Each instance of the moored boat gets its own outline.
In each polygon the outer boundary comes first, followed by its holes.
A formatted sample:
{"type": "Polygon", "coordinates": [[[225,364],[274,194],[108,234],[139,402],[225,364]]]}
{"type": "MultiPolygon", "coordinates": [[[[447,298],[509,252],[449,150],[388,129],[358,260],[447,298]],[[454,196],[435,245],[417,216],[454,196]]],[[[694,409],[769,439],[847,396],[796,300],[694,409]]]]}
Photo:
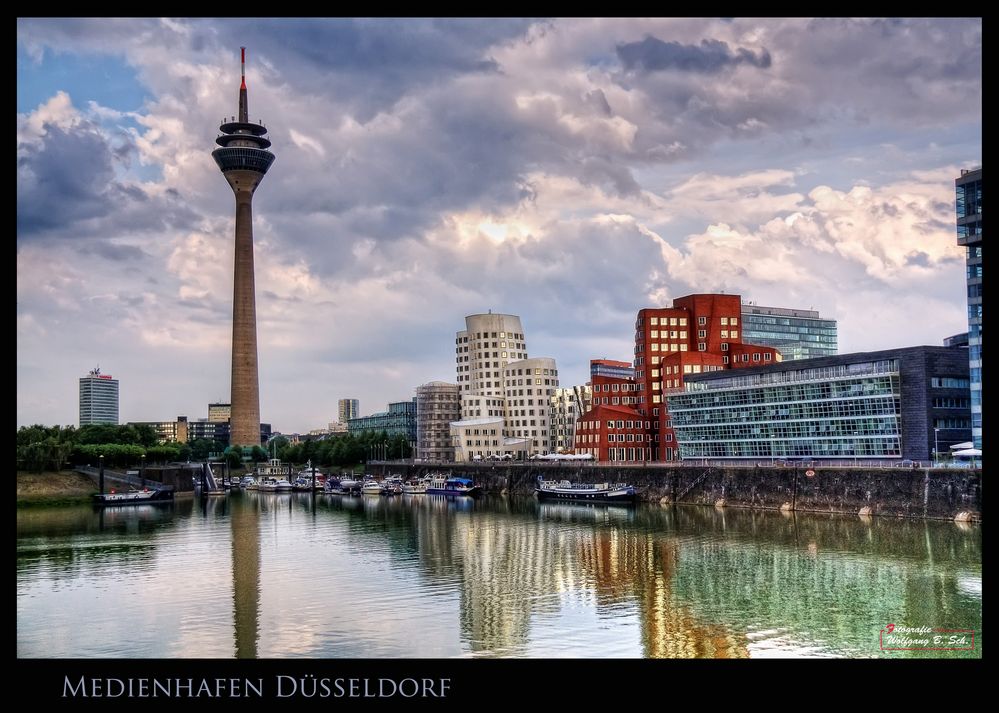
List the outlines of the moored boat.
{"type": "Polygon", "coordinates": [[[422,478],[412,479],[404,483],[401,489],[403,494],[415,495],[426,494],[430,479],[426,477],[422,478]]]}
{"type": "Polygon", "coordinates": [[[174,495],[173,490],[145,489],[141,491],[111,492],[102,494],[94,494],[93,499],[94,504],[98,506],[110,506],[129,505],[150,504],[172,502],[174,495]]]}
{"type": "Polygon", "coordinates": [[[566,480],[558,481],[546,481],[540,478],[535,491],[539,500],[558,500],[603,503],[615,503],[630,504],[635,502],[637,498],[636,489],[632,485],[624,484],[598,483],[594,484],[578,483],[574,484],[566,480]]]}
{"type": "Polygon", "coordinates": [[[382,495],[385,491],[385,486],[379,481],[369,480],[364,483],[360,490],[362,495],[382,495]]]}
{"type": "Polygon", "coordinates": [[[472,479],[459,477],[448,477],[439,475],[433,477],[430,481],[426,489],[426,494],[459,495],[472,496],[477,495],[481,492],[481,488],[477,485],[475,485],[472,479]]]}

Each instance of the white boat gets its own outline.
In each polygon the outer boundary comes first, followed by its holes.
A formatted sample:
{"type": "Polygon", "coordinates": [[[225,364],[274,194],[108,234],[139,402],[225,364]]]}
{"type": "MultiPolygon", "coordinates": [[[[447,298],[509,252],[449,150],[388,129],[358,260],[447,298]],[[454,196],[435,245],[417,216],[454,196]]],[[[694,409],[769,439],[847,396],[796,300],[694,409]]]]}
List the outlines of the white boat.
{"type": "Polygon", "coordinates": [[[426,494],[428,486],[431,478],[425,477],[418,479],[412,479],[402,485],[402,493],[411,495],[426,494]]]}
{"type": "Polygon", "coordinates": [[[256,479],[252,476],[247,475],[242,478],[240,482],[240,487],[247,489],[256,489],[256,479]]]}
{"type": "Polygon", "coordinates": [[[280,479],[276,479],[275,484],[275,488],[277,492],[291,492],[293,489],[293,484],[286,479],[282,478],[280,479]]]}
{"type": "Polygon", "coordinates": [[[361,495],[382,495],[385,491],[385,487],[380,481],[368,480],[361,488],[361,495]]]}
{"type": "Polygon", "coordinates": [[[277,482],[275,478],[265,476],[260,478],[257,482],[256,489],[261,492],[277,492],[277,482]]]}

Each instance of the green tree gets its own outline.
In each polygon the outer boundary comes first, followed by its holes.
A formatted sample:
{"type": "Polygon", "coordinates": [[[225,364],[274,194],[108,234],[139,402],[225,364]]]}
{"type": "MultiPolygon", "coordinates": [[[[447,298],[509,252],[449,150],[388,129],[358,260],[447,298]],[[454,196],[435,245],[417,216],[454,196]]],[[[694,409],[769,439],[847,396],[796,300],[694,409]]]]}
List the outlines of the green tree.
{"type": "Polygon", "coordinates": [[[242,446],[230,446],[224,450],[224,457],[230,469],[240,468],[242,465],[242,446]]]}
{"type": "Polygon", "coordinates": [[[259,463],[268,460],[268,456],[267,452],[262,447],[258,445],[253,445],[251,455],[251,460],[255,463],[259,463]]]}

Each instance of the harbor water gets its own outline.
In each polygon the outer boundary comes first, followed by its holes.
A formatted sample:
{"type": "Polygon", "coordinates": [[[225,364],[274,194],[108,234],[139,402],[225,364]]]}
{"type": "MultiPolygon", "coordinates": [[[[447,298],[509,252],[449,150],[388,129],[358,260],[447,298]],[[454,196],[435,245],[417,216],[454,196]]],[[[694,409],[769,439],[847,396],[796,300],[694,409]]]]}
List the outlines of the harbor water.
{"type": "Polygon", "coordinates": [[[307,493],[271,494],[235,491],[229,496],[99,510],[88,507],[26,508],[17,511],[17,655],[24,658],[437,657],[876,657],[982,657],[982,526],[940,521],[811,515],[691,506],[599,506],[536,502],[533,498],[414,496],[313,497],[307,493]],[[960,632],[934,646],[921,643],[927,634],[885,639],[890,629],[960,632]]]}

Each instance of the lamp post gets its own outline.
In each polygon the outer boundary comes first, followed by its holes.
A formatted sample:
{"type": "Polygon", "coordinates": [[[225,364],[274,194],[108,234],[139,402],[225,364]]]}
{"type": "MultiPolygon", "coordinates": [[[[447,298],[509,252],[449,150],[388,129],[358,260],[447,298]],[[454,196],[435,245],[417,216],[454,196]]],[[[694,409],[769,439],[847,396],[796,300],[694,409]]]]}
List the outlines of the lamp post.
{"type": "Polygon", "coordinates": [[[857,440],[858,432],[854,430],[853,434],[853,447],[855,466],[855,468],[858,464],[857,440]]]}
{"type": "Polygon", "coordinates": [[[140,474],[141,484],[144,490],[145,487],[144,467],[146,456],[144,452],[140,457],[141,461],[140,462],[140,474]]]}
{"type": "Polygon", "coordinates": [[[934,429],[934,452],[933,456],[934,466],[936,466],[938,462],[939,447],[938,446],[938,434],[940,429],[936,426],[934,429]]]}
{"type": "Polygon", "coordinates": [[[100,453],[99,458],[99,491],[102,496],[104,492],[104,455],[100,453]]]}

